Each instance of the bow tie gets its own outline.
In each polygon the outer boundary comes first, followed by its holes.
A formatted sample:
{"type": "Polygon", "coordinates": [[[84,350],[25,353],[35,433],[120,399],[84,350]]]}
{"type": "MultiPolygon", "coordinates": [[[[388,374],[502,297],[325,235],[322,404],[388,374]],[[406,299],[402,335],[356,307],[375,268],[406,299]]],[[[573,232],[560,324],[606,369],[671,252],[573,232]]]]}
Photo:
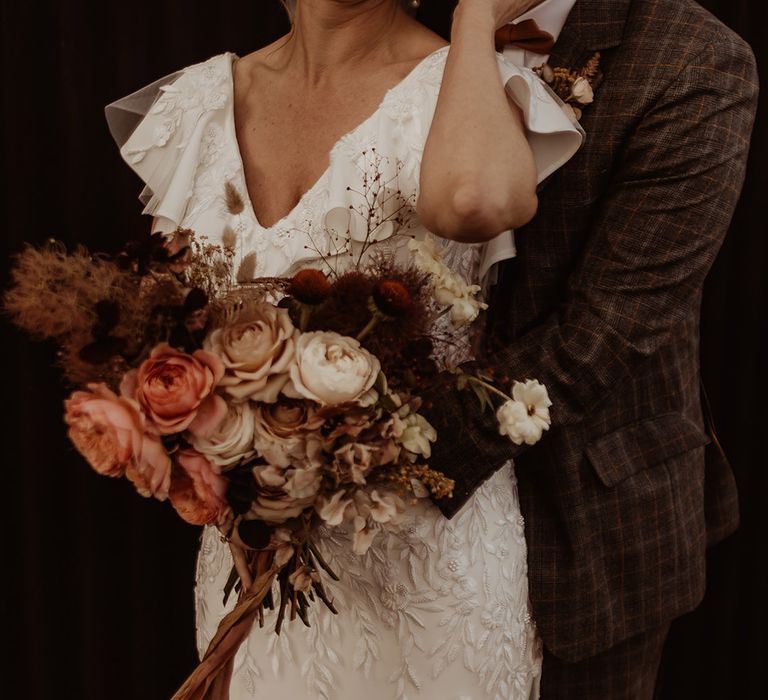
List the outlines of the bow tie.
{"type": "Polygon", "coordinates": [[[499,52],[507,45],[512,45],[527,51],[545,55],[550,53],[555,43],[554,37],[549,33],[540,29],[535,20],[531,19],[515,24],[508,24],[497,30],[495,34],[496,47],[499,52]]]}

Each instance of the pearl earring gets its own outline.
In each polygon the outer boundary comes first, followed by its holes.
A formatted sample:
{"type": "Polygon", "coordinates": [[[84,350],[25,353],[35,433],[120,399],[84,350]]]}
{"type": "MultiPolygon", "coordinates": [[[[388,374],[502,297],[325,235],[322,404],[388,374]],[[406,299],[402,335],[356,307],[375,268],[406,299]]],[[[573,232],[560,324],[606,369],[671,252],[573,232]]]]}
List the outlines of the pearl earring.
{"type": "Polygon", "coordinates": [[[413,9],[417,9],[419,8],[421,4],[421,0],[410,0],[410,5],[413,9]]]}

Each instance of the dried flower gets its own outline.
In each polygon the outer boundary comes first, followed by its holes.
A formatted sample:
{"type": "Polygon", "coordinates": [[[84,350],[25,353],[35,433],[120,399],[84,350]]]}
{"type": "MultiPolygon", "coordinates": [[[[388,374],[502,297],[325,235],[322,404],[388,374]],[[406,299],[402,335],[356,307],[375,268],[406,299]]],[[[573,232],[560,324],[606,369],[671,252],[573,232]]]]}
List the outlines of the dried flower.
{"type": "Polygon", "coordinates": [[[405,285],[401,281],[390,279],[384,279],[377,282],[373,290],[372,297],[374,303],[378,310],[387,317],[393,318],[397,318],[402,316],[408,312],[411,306],[412,302],[409,292],[405,285]]]}
{"type": "Polygon", "coordinates": [[[305,269],[300,271],[291,279],[288,294],[302,304],[313,306],[320,304],[328,298],[332,290],[332,286],[326,275],[319,270],[311,269],[305,269]]]}

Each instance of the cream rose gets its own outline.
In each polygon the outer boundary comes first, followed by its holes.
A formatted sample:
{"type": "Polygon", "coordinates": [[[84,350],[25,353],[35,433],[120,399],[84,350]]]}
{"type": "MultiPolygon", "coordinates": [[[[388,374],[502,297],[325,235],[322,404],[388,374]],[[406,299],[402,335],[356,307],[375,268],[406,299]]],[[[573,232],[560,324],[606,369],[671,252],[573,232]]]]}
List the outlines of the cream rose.
{"type": "Polygon", "coordinates": [[[357,340],[331,332],[318,331],[301,334],[296,344],[295,362],[290,369],[290,383],[285,386],[284,393],[295,398],[309,399],[323,405],[338,405],[351,402],[365,403],[380,371],[380,361],[361,346],[357,340]]]}
{"type": "Polygon", "coordinates": [[[588,80],[584,77],[579,77],[574,82],[571,89],[571,96],[577,103],[584,106],[591,104],[594,100],[594,91],[588,80]]]}
{"type": "Polygon", "coordinates": [[[253,438],[254,434],[254,410],[249,403],[229,403],[227,409],[227,415],[213,434],[207,437],[190,434],[186,437],[192,446],[216,465],[223,467],[231,465],[254,454],[253,438]]]}
{"type": "Polygon", "coordinates": [[[226,370],[221,385],[230,396],[239,401],[251,400],[269,403],[274,403],[288,379],[288,370],[293,361],[296,339],[298,334],[286,310],[265,302],[258,307],[252,320],[216,329],[204,340],[204,348],[221,359],[226,370]]]}
{"type": "Polygon", "coordinates": [[[269,463],[287,467],[291,461],[306,455],[306,433],[318,429],[325,420],[318,417],[315,410],[304,402],[294,404],[286,403],[266,404],[256,405],[253,410],[253,445],[258,453],[269,463]]]}

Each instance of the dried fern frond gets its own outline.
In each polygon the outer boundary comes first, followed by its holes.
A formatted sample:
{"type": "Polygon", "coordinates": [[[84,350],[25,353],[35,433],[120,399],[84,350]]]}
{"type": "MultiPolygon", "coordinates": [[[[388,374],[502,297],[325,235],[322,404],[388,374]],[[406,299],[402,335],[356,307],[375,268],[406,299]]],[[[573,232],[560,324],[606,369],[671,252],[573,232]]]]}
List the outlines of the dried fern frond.
{"type": "Polygon", "coordinates": [[[597,51],[579,72],[579,76],[592,80],[596,77],[599,71],[599,67],[601,58],[601,54],[597,51]]]}

